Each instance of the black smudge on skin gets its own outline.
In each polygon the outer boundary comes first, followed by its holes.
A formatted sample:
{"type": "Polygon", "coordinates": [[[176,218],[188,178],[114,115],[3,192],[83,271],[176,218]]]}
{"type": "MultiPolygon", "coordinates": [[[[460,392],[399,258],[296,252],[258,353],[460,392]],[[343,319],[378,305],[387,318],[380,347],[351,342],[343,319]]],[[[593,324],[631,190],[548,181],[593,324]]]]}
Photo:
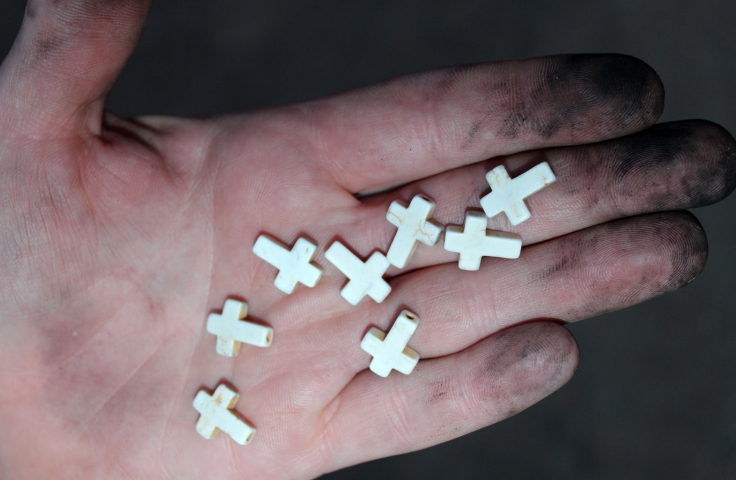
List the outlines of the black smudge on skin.
{"type": "Polygon", "coordinates": [[[36,60],[43,60],[49,58],[53,52],[60,48],[65,43],[60,36],[40,34],[34,39],[34,44],[33,55],[36,60]]]}
{"type": "Polygon", "coordinates": [[[448,67],[442,70],[439,78],[434,88],[427,89],[425,92],[425,101],[430,102],[440,100],[451,91],[453,90],[458,80],[469,67],[465,66],[454,66],[452,67],[448,67]]]}
{"type": "Polygon", "coordinates": [[[566,320],[577,320],[624,308],[685,286],[697,277],[706,263],[708,251],[708,242],[701,225],[691,213],[684,211],[644,215],[610,222],[584,231],[571,234],[558,240],[550,262],[531,276],[532,282],[545,284],[553,294],[565,295],[567,291],[559,290],[562,286],[577,285],[585,294],[581,296],[574,295],[564,301],[575,300],[568,307],[566,320]],[[625,275],[610,276],[605,266],[612,258],[618,258],[615,263],[633,256],[635,262],[625,275]],[[646,265],[641,265],[641,259],[646,259],[646,265]]]}
{"type": "Polygon", "coordinates": [[[609,184],[602,187],[613,197],[622,198],[641,206],[646,211],[666,210],[701,207],[722,200],[736,188],[736,141],[727,131],[714,123],[697,120],[658,125],[646,131],[611,142],[603,150],[603,161],[612,166],[604,169],[612,172],[609,184]]]}
{"type": "Polygon", "coordinates": [[[501,417],[508,417],[527,407],[533,398],[541,398],[555,390],[569,379],[577,364],[577,345],[571,334],[559,325],[549,322],[534,322],[512,327],[493,336],[493,348],[472,374],[478,386],[481,398],[494,408],[502,407],[501,417]]]}
{"type": "Polygon", "coordinates": [[[575,271],[585,266],[585,252],[595,249],[599,239],[598,235],[583,232],[565,236],[559,239],[556,243],[554,252],[557,259],[554,263],[544,268],[535,275],[535,281],[545,282],[558,278],[562,278],[570,275],[575,271]]]}
{"type": "Polygon", "coordinates": [[[426,402],[426,403],[430,404],[435,403],[439,401],[446,400],[451,390],[451,379],[447,378],[443,378],[435,382],[431,389],[430,395],[426,402]]]}
{"type": "Polygon", "coordinates": [[[613,131],[629,131],[633,126],[651,124],[660,116],[663,106],[663,87],[660,79],[646,63],[632,57],[621,55],[567,55],[548,59],[549,65],[538,78],[528,80],[529,86],[520,82],[515,88],[504,92],[510,95],[508,113],[501,123],[498,135],[507,138],[514,138],[522,131],[531,131],[546,139],[580,129],[601,129],[613,131]]]}
{"type": "Polygon", "coordinates": [[[25,14],[25,15],[28,19],[32,19],[36,17],[37,11],[36,1],[34,0],[29,0],[26,7],[25,14]]]}
{"type": "Polygon", "coordinates": [[[694,280],[702,271],[706,263],[708,255],[708,241],[702,226],[696,217],[688,212],[680,212],[682,220],[679,224],[674,224],[670,233],[675,240],[670,256],[671,268],[671,276],[664,282],[663,291],[657,293],[664,293],[682,288],[694,280]]]}
{"type": "MultiPolygon", "coordinates": [[[[49,15],[56,20],[49,23],[50,26],[38,32],[33,42],[34,46],[33,56],[37,60],[44,60],[51,56],[55,50],[62,48],[75,35],[83,31],[86,24],[107,22],[126,24],[131,21],[132,17],[141,16],[142,21],[150,5],[150,0],[52,0],[40,9],[42,15],[49,15]],[[53,25],[57,22],[65,25],[65,29],[53,25]]],[[[39,8],[35,0],[31,0],[26,9],[26,16],[31,20],[39,15],[39,8]]]]}

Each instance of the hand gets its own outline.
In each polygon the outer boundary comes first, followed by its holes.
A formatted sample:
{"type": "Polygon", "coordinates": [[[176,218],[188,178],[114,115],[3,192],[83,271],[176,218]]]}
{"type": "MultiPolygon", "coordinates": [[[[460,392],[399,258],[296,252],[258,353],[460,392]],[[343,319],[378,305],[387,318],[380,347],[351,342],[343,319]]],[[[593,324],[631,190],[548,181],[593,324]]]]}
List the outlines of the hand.
{"type": "Polygon", "coordinates": [[[720,127],[700,120],[653,126],[663,108],[663,90],[657,75],[642,62],[623,56],[565,56],[446,69],[404,77],[321,100],[245,114],[206,119],[155,117],[122,119],[103,111],[105,96],[135,45],[149,5],[146,1],[31,0],[19,39],[0,69],[0,263],[2,267],[0,337],[0,478],[260,478],[305,478],[375,458],[411,451],[452,439],[515,414],[556,390],[570,378],[578,362],[576,342],[562,324],[634,304],[685,285],[699,273],[706,261],[707,239],[694,216],[677,210],[714,203],[728,195],[736,184],[734,139],[720,127]],[[421,245],[407,271],[389,270],[392,293],[381,305],[366,298],[354,308],[338,295],[345,278],[322,255],[338,237],[364,257],[377,248],[385,252],[396,229],[384,217],[390,202],[423,193],[437,201],[436,220],[456,225],[489,189],[483,174],[502,162],[514,174],[543,161],[549,161],[559,181],[529,199],[532,219],[512,228],[503,215],[490,219],[489,228],[520,233],[526,245],[519,260],[484,259],[480,272],[459,271],[455,254],[421,245]],[[303,234],[317,241],[324,276],[313,290],[300,285],[289,297],[272,286],[277,271],[251,252],[256,237],[265,232],[290,245],[303,234]],[[369,325],[386,330],[404,306],[422,319],[410,344],[423,358],[410,377],[394,372],[385,380],[366,370],[370,358],[358,345],[369,325]],[[196,434],[192,399],[200,388],[213,389],[225,379],[242,393],[237,409],[259,429],[254,442],[242,448],[223,434],[208,442],[196,434]],[[216,355],[214,337],[205,331],[206,317],[232,295],[249,303],[249,315],[274,327],[274,344],[268,349],[245,346],[235,359],[216,355]]]}

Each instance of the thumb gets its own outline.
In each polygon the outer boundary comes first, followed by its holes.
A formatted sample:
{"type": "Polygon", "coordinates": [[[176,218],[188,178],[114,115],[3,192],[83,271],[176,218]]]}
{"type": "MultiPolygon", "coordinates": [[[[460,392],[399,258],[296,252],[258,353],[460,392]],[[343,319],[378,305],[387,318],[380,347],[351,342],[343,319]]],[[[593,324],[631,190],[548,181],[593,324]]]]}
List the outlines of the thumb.
{"type": "Polygon", "coordinates": [[[29,0],[20,33],[8,56],[0,67],[0,105],[3,109],[4,117],[13,119],[13,129],[23,128],[25,134],[35,130],[53,135],[68,131],[100,133],[104,100],[138,41],[143,24],[153,0],[29,0]]]}

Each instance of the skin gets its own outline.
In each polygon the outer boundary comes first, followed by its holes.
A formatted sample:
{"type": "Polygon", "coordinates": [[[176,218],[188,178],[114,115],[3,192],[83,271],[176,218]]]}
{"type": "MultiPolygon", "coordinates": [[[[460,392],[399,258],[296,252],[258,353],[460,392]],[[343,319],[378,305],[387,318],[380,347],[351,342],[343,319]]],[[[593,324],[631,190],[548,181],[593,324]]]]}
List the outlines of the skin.
{"type": "Polygon", "coordinates": [[[122,119],[104,111],[104,98],[134,47],[150,5],[142,0],[31,0],[16,44],[0,68],[0,382],[0,477],[4,479],[73,478],[311,478],[339,468],[444,442],[516,414],[558,389],[571,377],[578,363],[578,346],[562,324],[625,307],[683,286],[697,277],[707,258],[707,241],[699,222],[684,210],[724,199],[736,186],[736,143],[721,127],[701,120],[653,126],[663,109],[663,88],[656,74],[644,63],[626,56],[563,56],[453,68],[407,76],[316,101],[206,119],[155,117],[122,119]],[[367,298],[353,308],[338,295],[345,279],[322,255],[338,238],[365,259],[375,249],[386,250],[396,229],[384,219],[389,203],[422,193],[437,201],[436,221],[457,225],[489,189],[483,175],[501,163],[515,176],[543,160],[549,162],[559,181],[528,199],[533,218],[513,228],[502,215],[489,220],[489,228],[520,233],[525,245],[519,260],[485,259],[477,272],[459,271],[455,254],[421,245],[407,269],[387,272],[393,293],[380,305],[367,298]],[[275,269],[251,253],[253,242],[263,232],[291,245],[302,235],[320,245],[315,261],[324,268],[324,276],[313,290],[300,285],[290,297],[273,288],[275,269]],[[366,369],[371,359],[358,345],[371,325],[386,331],[404,307],[422,318],[411,345],[423,358],[410,377],[394,372],[383,380],[366,369]],[[222,434],[207,442],[194,432],[197,413],[190,404],[199,389],[212,390],[225,381],[242,394],[236,409],[259,429],[253,443],[243,448],[222,434]],[[274,344],[266,349],[244,345],[236,358],[218,356],[204,322],[229,296],[249,302],[249,318],[274,327],[274,344]]]}

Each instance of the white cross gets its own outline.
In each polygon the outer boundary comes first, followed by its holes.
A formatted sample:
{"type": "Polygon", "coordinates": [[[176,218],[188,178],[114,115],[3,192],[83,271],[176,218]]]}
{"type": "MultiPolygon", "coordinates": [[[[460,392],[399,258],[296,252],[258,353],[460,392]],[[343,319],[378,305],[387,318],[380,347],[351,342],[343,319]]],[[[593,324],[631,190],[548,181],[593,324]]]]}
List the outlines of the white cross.
{"type": "Polygon", "coordinates": [[[236,412],[232,410],[239,399],[239,395],[222,383],[217,388],[212,396],[203,390],[198,392],[193,402],[193,406],[201,414],[196,424],[196,431],[206,439],[214,438],[220,430],[227,434],[236,442],[242,445],[248,444],[255,435],[256,429],[236,412]]]}
{"type": "Polygon", "coordinates": [[[482,212],[470,211],[466,213],[464,227],[452,226],[447,227],[445,234],[444,247],[447,251],[459,253],[459,268],[465,270],[479,270],[482,256],[490,256],[504,258],[518,258],[520,254],[522,243],[521,237],[514,233],[486,230],[487,218],[482,212]]]}
{"type": "Polygon", "coordinates": [[[364,263],[337,240],[325,253],[325,258],[333,264],[345,275],[350,279],[346,286],[340,292],[344,299],[353,305],[357,305],[366,294],[380,304],[391,291],[391,287],[382,277],[388,268],[390,263],[381,252],[374,252],[368,260],[364,263]]]}
{"type": "Polygon", "coordinates": [[[277,268],[279,272],[274,284],[277,288],[287,294],[292,294],[298,282],[310,287],[314,287],[322,275],[322,268],[310,263],[316,253],[317,246],[304,238],[299,238],[291,250],[281,243],[266,235],[260,235],[253,248],[253,252],[259,257],[277,268]]]}
{"type": "Polygon", "coordinates": [[[207,322],[207,331],[217,336],[216,352],[224,356],[232,357],[237,355],[241,346],[241,342],[262,347],[270,347],[273,336],[273,329],[269,327],[242,320],[247,316],[247,304],[233,299],[226,299],[222,315],[213,313],[209,315],[207,322]]]}
{"type": "Polygon", "coordinates": [[[403,202],[395,201],[391,204],[386,215],[389,222],[396,226],[398,230],[391,244],[386,256],[390,263],[399,268],[404,268],[409,262],[414,253],[419,241],[429,246],[435,245],[438,241],[442,231],[442,225],[430,218],[434,212],[435,204],[432,200],[422,195],[415,195],[408,206],[403,202]]]}
{"type": "Polygon", "coordinates": [[[507,216],[509,221],[512,225],[517,225],[530,218],[531,214],[523,200],[554,182],[556,178],[547,162],[543,162],[512,180],[502,164],[487,173],[486,178],[491,187],[492,191],[480,200],[480,205],[490,219],[503,211],[507,216]]]}
{"type": "Polygon", "coordinates": [[[361,348],[374,357],[369,366],[373,372],[382,377],[386,377],[394,369],[407,375],[412,372],[419,360],[419,354],[407,346],[409,340],[417,328],[419,321],[417,316],[407,311],[402,311],[387,335],[382,331],[376,328],[371,328],[361,341],[361,348]]]}

